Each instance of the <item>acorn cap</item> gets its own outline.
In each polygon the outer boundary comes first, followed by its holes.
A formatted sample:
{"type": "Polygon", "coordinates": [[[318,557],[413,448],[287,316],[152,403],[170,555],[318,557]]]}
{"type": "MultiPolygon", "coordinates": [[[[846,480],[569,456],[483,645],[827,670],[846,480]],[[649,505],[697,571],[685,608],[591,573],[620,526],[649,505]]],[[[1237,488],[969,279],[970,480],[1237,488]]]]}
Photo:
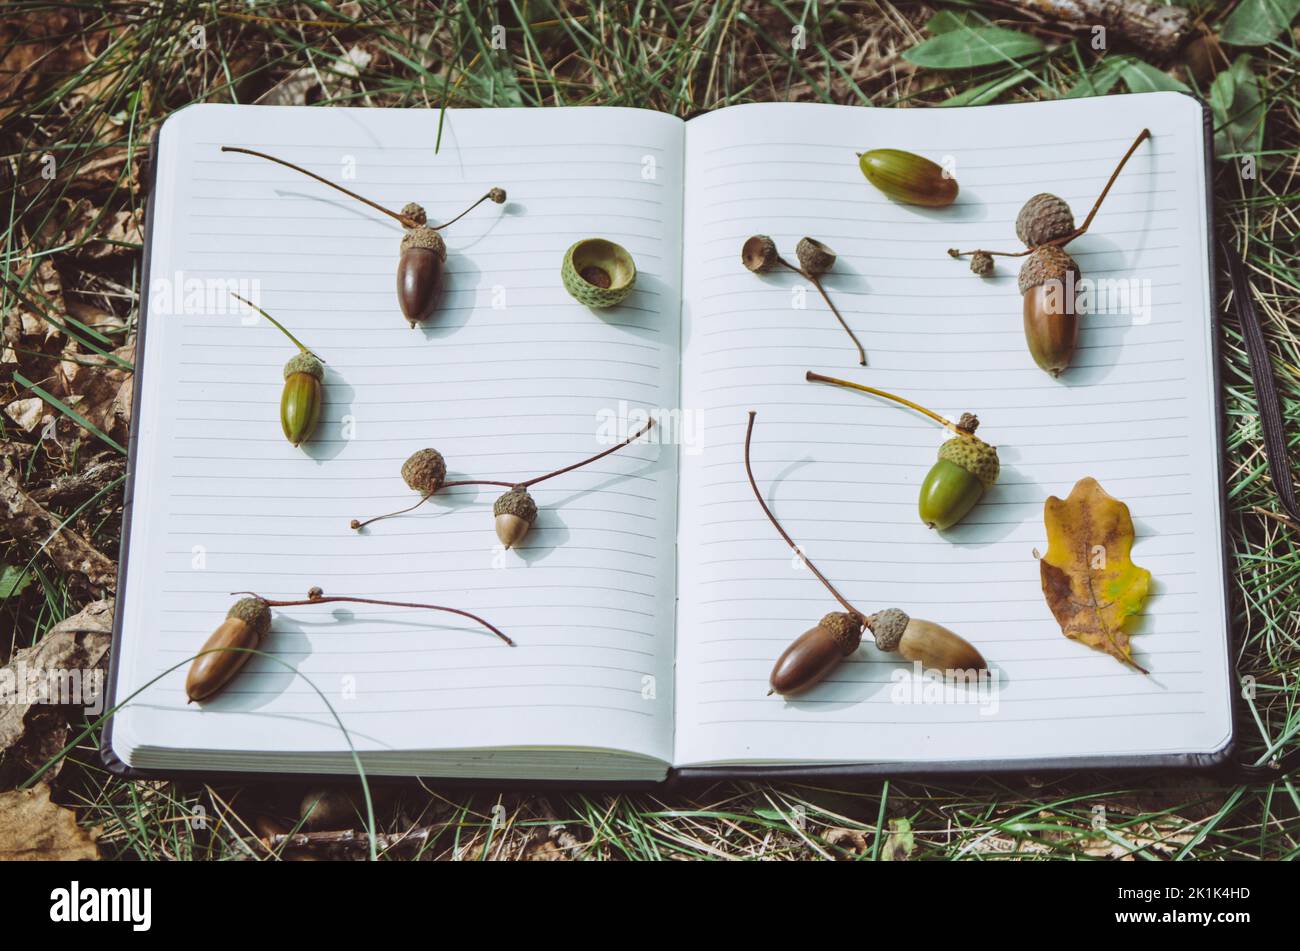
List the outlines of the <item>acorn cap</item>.
{"type": "Polygon", "coordinates": [[[1000,472],[1000,465],[996,448],[973,436],[957,436],[943,443],[939,449],[938,458],[952,463],[974,474],[988,490],[994,485],[1000,472]]]}
{"type": "Polygon", "coordinates": [[[802,269],[811,275],[819,275],[832,269],[837,256],[833,250],[823,243],[809,237],[802,237],[796,247],[796,255],[802,269]]]}
{"type": "Polygon", "coordinates": [[[994,261],[992,255],[984,251],[977,251],[972,256],[970,262],[970,268],[972,272],[979,276],[984,277],[991,275],[994,270],[994,261]]]}
{"type": "Polygon", "coordinates": [[[307,352],[299,352],[289,359],[284,366],[283,375],[286,380],[295,373],[304,373],[314,377],[317,381],[323,381],[324,369],[322,362],[312,354],[307,352]]]}
{"type": "Polygon", "coordinates": [[[1017,217],[1015,228],[1018,237],[1027,247],[1034,248],[1070,234],[1075,228],[1073,215],[1069,206],[1063,199],[1049,193],[1039,193],[1028,200],[1022,207],[1017,217]]]}
{"type": "Polygon", "coordinates": [[[439,232],[426,226],[422,225],[408,230],[401,240],[400,250],[405,251],[412,248],[418,248],[433,251],[442,261],[446,261],[446,248],[445,243],[439,232]]]}
{"type": "Polygon", "coordinates": [[[443,457],[436,449],[426,448],[418,451],[411,455],[402,466],[401,474],[408,487],[424,495],[430,495],[438,490],[446,476],[446,465],[443,457]]]}
{"type": "Polygon", "coordinates": [[[1080,274],[1077,264],[1069,254],[1059,247],[1047,245],[1035,249],[1024,262],[1019,273],[1019,288],[1022,295],[1034,287],[1053,281],[1065,281],[1067,272],[1073,272],[1076,282],[1080,274]]]}
{"type": "Polygon", "coordinates": [[[413,220],[419,225],[425,225],[427,222],[427,214],[425,209],[419,204],[411,201],[402,207],[401,212],[402,216],[413,220]]]}
{"type": "Polygon", "coordinates": [[[892,652],[896,650],[910,619],[906,613],[896,608],[891,608],[880,612],[867,620],[867,624],[873,635],[877,648],[883,651],[892,652]]]}
{"type": "Polygon", "coordinates": [[[862,620],[846,612],[832,612],[825,615],[819,622],[818,626],[828,631],[845,656],[851,653],[860,645],[863,626],[862,620]]]}
{"type": "Polygon", "coordinates": [[[743,243],[741,258],[746,268],[755,273],[760,273],[771,269],[777,264],[779,253],[773,240],[768,235],[753,235],[743,243]]]}
{"type": "Polygon", "coordinates": [[[256,634],[259,641],[269,632],[271,621],[271,611],[269,605],[262,599],[255,597],[247,597],[236,602],[228,611],[227,618],[234,618],[244,621],[256,634]]]}
{"type": "Polygon", "coordinates": [[[493,203],[502,204],[507,200],[507,193],[505,189],[498,187],[492,187],[488,193],[488,197],[493,203]]]}
{"type": "Polygon", "coordinates": [[[538,512],[537,505],[524,486],[516,486],[496,499],[493,509],[494,516],[511,515],[518,517],[531,524],[535,521],[538,512]]]}

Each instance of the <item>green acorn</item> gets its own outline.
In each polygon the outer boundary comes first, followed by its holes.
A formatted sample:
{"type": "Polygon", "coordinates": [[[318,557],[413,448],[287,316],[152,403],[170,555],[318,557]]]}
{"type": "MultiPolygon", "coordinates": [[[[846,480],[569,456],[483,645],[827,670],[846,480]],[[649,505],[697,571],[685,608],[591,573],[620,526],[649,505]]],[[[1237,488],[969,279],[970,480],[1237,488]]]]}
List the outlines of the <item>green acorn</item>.
{"type": "Polygon", "coordinates": [[[946,529],[959,522],[997,481],[1000,465],[996,448],[974,437],[979,421],[975,415],[965,412],[955,424],[923,406],[883,390],[810,372],[805,374],[808,381],[823,382],[854,389],[892,400],[926,415],[957,435],[940,446],[938,460],[931,468],[921,486],[918,509],[921,520],[931,528],[946,529]]]}
{"type": "Polygon", "coordinates": [[[577,242],[568,248],[563,258],[561,276],[566,291],[579,302],[594,308],[603,308],[616,305],[625,299],[635,285],[636,267],[631,255],[620,245],[602,238],[589,238],[577,242]]]}
{"type": "Polygon", "coordinates": [[[263,310],[238,294],[231,294],[238,300],[255,310],[267,319],[299,348],[299,352],[287,361],[283,370],[284,384],[281,397],[280,414],[282,430],[287,440],[295,447],[310,439],[318,424],[322,410],[324,362],[292,335],[285,327],[263,310]]]}
{"type": "Polygon", "coordinates": [[[919,155],[896,149],[876,149],[858,154],[860,169],[866,178],[889,198],[895,201],[929,207],[946,207],[954,202],[958,194],[958,183],[943,167],[919,155]]]}

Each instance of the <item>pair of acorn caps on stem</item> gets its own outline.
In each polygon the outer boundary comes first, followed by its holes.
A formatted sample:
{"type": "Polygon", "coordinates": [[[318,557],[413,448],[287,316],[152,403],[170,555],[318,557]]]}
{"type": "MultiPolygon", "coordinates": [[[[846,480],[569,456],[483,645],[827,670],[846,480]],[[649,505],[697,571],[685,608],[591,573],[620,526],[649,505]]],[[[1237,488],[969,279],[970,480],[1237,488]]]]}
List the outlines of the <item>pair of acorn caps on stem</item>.
{"type": "Polygon", "coordinates": [[[756,413],[750,410],[744,445],[744,464],[749,485],[761,509],[780,536],[844,609],[826,614],[818,623],[791,643],[776,661],[769,678],[770,691],[787,697],[801,694],[823,680],[860,646],[864,631],[870,631],[878,650],[898,654],[907,660],[920,663],[925,670],[952,671],[978,671],[988,669],[982,654],[965,640],[942,625],[910,616],[900,609],[890,608],[867,615],[853,606],[812,562],[782,526],[764,499],[753,474],[751,449],[756,413]]]}

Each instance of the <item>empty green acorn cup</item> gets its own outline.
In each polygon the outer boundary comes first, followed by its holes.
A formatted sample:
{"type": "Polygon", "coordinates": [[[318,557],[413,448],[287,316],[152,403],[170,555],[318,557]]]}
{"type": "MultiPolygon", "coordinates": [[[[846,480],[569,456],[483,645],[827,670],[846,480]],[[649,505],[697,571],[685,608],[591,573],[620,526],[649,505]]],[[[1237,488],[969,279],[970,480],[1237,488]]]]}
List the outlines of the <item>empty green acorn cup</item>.
{"type": "Polygon", "coordinates": [[[581,303],[594,308],[610,307],[622,302],[633,288],[636,277],[636,267],[630,254],[620,245],[602,238],[588,238],[575,243],[565,253],[562,268],[562,280],[567,292],[581,303]]]}

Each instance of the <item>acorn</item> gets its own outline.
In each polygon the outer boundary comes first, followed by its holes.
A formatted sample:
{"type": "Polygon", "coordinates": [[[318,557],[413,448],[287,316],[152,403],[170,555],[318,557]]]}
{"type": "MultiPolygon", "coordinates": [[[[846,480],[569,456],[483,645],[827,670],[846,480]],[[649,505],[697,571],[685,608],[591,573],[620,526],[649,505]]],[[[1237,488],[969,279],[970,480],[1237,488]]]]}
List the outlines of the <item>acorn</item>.
{"type": "Polygon", "coordinates": [[[517,545],[525,537],[535,521],[538,511],[537,506],[524,485],[517,485],[508,492],[500,496],[494,503],[495,532],[507,551],[517,545]]]}
{"type": "Polygon", "coordinates": [[[604,238],[587,238],[570,245],[563,257],[561,271],[562,283],[568,293],[577,301],[592,308],[605,308],[621,303],[633,289],[637,272],[632,256],[621,246],[604,238]]]}
{"type": "Polygon", "coordinates": [[[781,525],[760,492],[752,471],[751,446],[756,413],[751,410],[745,438],[744,464],[751,491],[766,517],[795,554],[845,610],[826,614],[818,623],[787,646],[776,662],[769,677],[769,694],[798,695],[820,682],[845,659],[858,649],[864,628],[872,630],[879,648],[900,653],[909,660],[921,660],[927,668],[952,669],[982,669],[986,666],[978,651],[951,631],[931,622],[910,619],[899,609],[890,609],[868,617],[851,605],[825,576],[807,557],[781,525]]]}
{"type": "Polygon", "coordinates": [[[1077,264],[1067,252],[1053,244],[1036,247],[1023,264],[1019,276],[1019,287],[1022,294],[1024,330],[1027,345],[1037,365],[1055,377],[1069,366],[1077,345],[1079,320],[1075,305],[1075,292],[1080,274],[1077,264]]]}
{"type": "Polygon", "coordinates": [[[347,596],[325,596],[319,587],[311,587],[307,599],[271,600],[249,592],[238,592],[248,595],[235,603],[229,610],[225,619],[207,640],[192,662],[187,674],[185,690],[190,702],[201,702],[212,698],[226,686],[242,668],[270,631],[272,620],[271,608],[346,602],[369,605],[425,609],[450,613],[473,620],[491,632],[509,646],[514,646],[514,642],[491,623],[468,611],[439,605],[347,596]]]}
{"type": "Polygon", "coordinates": [[[742,244],[741,261],[747,269],[755,273],[763,273],[780,266],[800,275],[815,287],[856,348],[860,365],[866,365],[865,351],[855,334],[830,298],[821,281],[821,276],[832,269],[837,259],[836,253],[828,246],[822,242],[807,236],[800,239],[796,247],[797,266],[789,262],[780,255],[772,239],[765,235],[752,235],[742,244]]]}
{"type": "MultiPolygon", "coordinates": [[[[429,318],[435,310],[441,289],[443,272],[446,259],[446,245],[440,234],[426,225],[421,224],[407,231],[401,240],[397,276],[397,293],[400,307],[411,328],[429,318]]],[[[403,214],[413,207],[419,209],[420,218],[424,218],[424,210],[417,205],[407,205],[403,214]]]]}
{"type": "Polygon", "coordinates": [[[258,648],[270,629],[271,613],[269,604],[259,597],[248,597],[237,601],[229,610],[226,617],[204,644],[198,657],[192,663],[186,678],[185,690],[190,702],[200,702],[215,695],[239,672],[251,655],[248,651],[258,648]]]}
{"type": "Polygon", "coordinates": [[[867,618],[864,625],[872,632],[878,650],[889,652],[896,652],[911,662],[919,662],[924,670],[949,671],[973,671],[986,670],[988,665],[978,650],[958,635],[936,623],[910,617],[900,609],[891,608],[867,618]]]}
{"type": "Polygon", "coordinates": [[[507,192],[498,186],[492,188],[457,216],[441,225],[429,225],[426,210],[416,202],[407,203],[400,212],[395,212],[302,167],[265,153],[240,147],[223,146],[220,151],[251,155],[292,169],[355,199],[398,222],[406,231],[400,243],[396,282],[399,307],[412,329],[431,317],[436,309],[442,286],[446,256],[446,246],[439,232],[466,215],[484,201],[502,204],[507,200],[507,192]]]}
{"type": "Polygon", "coordinates": [[[302,352],[291,357],[284,367],[284,385],[281,402],[281,422],[284,435],[295,448],[312,436],[320,418],[322,400],[324,368],[320,360],[308,352],[302,352]]]}
{"type": "Polygon", "coordinates": [[[959,190],[957,181],[940,165],[919,155],[896,149],[875,149],[858,154],[860,168],[866,179],[893,201],[928,207],[944,207],[952,204],[957,197],[959,190]]]}
{"type": "Polygon", "coordinates": [[[771,692],[787,697],[802,693],[821,681],[846,658],[859,648],[865,620],[846,612],[833,612],[825,615],[816,626],[807,631],[788,646],[775,663],[769,678],[771,692]]]}
{"type": "Polygon", "coordinates": [[[1000,469],[997,449],[972,435],[979,421],[971,414],[964,414],[958,428],[966,433],[946,441],[939,448],[937,460],[926,475],[921,487],[918,504],[918,512],[922,522],[932,529],[946,530],[963,519],[988,489],[996,483],[1000,469]]]}
{"type": "Polygon", "coordinates": [[[318,424],[322,408],[324,367],[322,361],[271,315],[242,296],[232,293],[232,297],[261,314],[299,348],[299,352],[286,362],[283,369],[284,382],[280,407],[280,418],[283,432],[287,440],[295,447],[310,439],[318,424]]]}
{"type": "Polygon", "coordinates": [[[1039,367],[1056,377],[1068,367],[1076,347],[1079,327],[1074,292],[1079,276],[1077,264],[1064,249],[1066,245],[1086,233],[1122,169],[1141,143],[1151,136],[1149,130],[1143,129],[1120,160],[1084,221],[1076,227],[1069,204],[1056,195],[1044,192],[1032,196],[1020,209],[1015,224],[1016,234],[1027,247],[1023,252],[970,251],[948,250],[949,255],[955,258],[971,255],[971,270],[983,277],[993,272],[992,256],[1028,257],[1020,269],[1019,286],[1023,301],[1024,332],[1031,355],[1039,367]]]}
{"type": "Polygon", "coordinates": [[[446,482],[447,467],[443,455],[431,448],[422,449],[411,455],[402,466],[401,475],[408,486],[421,495],[420,501],[404,509],[363,520],[353,519],[350,523],[351,529],[358,530],[372,523],[409,512],[420,506],[441,489],[468,486],[501,486],[510,490],[494,501],[495,531],[507,549],[519,545],[537,517],[537,505],[527,490],[533,485],[585,466],[617,451],[636,441],[653,427],[654,419],[650,417],[642,428],[619,443],[581,461],[522,482],[509,482],[498,480],[460,480],[446,482]]]}
{"type": "Polygon", "coordinates": [[[996,448],[974,436],[980,420],[973,414],[964,412],[956,423],[914,402],[880,389],[807,371],[805,379],[858,390],[896,402],[925,415],[955,434],[955,438],[948,440],[940,446],[937,459],[922,482],[918,502],[918,513],[923,523],[933,529],[946,530],[961,521],[998,479],[1000,466],[996,448]]]}

